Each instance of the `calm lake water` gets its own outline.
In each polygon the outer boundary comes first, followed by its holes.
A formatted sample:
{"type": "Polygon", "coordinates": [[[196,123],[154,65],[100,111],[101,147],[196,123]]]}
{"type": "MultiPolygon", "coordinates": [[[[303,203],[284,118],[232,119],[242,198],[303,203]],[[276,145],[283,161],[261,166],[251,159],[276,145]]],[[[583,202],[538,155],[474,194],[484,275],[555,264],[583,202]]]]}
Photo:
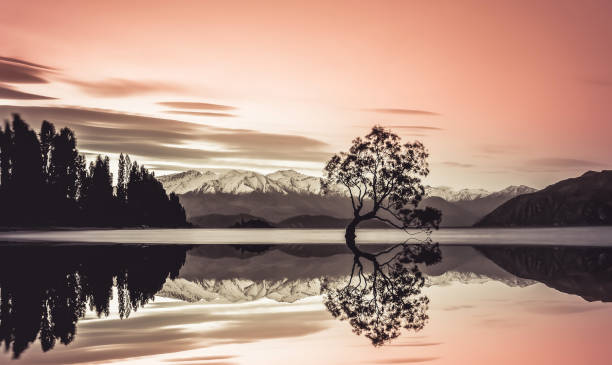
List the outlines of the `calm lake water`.
{"type": "MultiPolygon", "coordinates": [[[[0,241],[28,242],[103,243],[125,243],[200,244],[294,244],[329,243],[344,244],[344,231],[340,229],[137,229],[118,230],[35,231],[0,232],[0,241]]],[[[511,229],[481,229],[465,228],[453,229],[447,228],[434,231],[432,235],[433,240],[442,244],[509,244],[582,245],[603,246],[612,245],[612,227],[573,227],[569,228],[533,228],[511,229]]],[[[406,233],[395,229],[360,229],[357,238],[358,243],[398,243],[410,238],[406,233]]],[[[420,239],[423,235],[418,235],[415,239],[420,239]]]]}
{"type": "Polygon", "coordinates": [[[0,242],[0,340],[7,353],[0,353],[0,364],[288,364],[610,364],[612,355],[609,343],[612,333],[612,233],[611,228],[516,229],[462,229],[437,231],[432,238],[442,245],[423,244],[394,247],[388,243],[403,242],[401,233],[381,230],[363,230],[358,233],[362,252],[381,253],[374,263],[356,255],[343,244],[341,230],[121,230],[54,232],[1,232],[0,242]]]}

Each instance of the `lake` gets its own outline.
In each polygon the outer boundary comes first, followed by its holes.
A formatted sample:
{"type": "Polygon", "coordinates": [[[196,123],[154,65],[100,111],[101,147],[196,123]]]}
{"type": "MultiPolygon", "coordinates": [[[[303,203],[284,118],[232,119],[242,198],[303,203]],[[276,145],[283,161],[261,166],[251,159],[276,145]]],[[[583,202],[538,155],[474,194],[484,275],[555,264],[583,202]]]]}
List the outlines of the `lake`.
{"type": "Polygon", "coordinates": [[[395,246],[407,236],[391,230],[359,230],[360,257],[343,244],[342,230],[128,230],[0,232],[0,247],[0,339],[7,352],[0,354],[0,364],[286,364],[609,364],[612,351],[609,346],[612,322],[612,231],[610,227],[580,228],[496,229],[443,229],[432,234],[432,242],[395,246]],[[367,253],[377,253],[373,262],[366,258],[367,253]]]}
{"type": "MultiPolygon", "coordinates": [[[[326,244],[344,244],[344,231],[340,229],[128,229],[114,230],[103,230],[43,231],[28,231],[0,232],[0,241],[27,242],[96,243],[118,243],[183,244],[309,244],[315,243],[326,244]]],[[[517,228],[513,229],[483,228],[444,228],[433,232],[432,239],[441,244],[497,244],[574,245],[607,246],[612,244],[612,227],[571,227],[569,228],[517,228]]],[[[358,243],[398,243],[410,238],[406,233],[395,229],[360,229],[357,239],[358,243]]],[[[417,238],[423,237],[419,234],[417,238]]]]}

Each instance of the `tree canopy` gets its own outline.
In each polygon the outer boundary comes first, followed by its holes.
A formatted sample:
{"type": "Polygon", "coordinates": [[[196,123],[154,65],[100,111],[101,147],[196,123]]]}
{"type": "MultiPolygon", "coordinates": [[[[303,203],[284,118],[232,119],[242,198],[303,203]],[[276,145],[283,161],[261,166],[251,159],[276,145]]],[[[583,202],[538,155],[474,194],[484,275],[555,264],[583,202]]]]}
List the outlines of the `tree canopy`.
{"type": "Polygon", "coordinates": [[[441,212],[433,208],[418,209],[418,206],[425,193],[421,178],[428,176],[429,170],[427,159],[429,155],[422,142],[407,143],[402,144],[398,135],[380,126],[375,126],[367,136],[354,139],[348,152],[342,152],[333,156],[325,166],[322,184],[323,190],[328,192],[332,186],[337,185],[345,187],[353,208],[353,219],[347,227],[346,235],[347,243],[354,243],[355,229],[360,222],[372,219],[380,220],[396,228],[406,230],[413,228],[429,229],[438,227],[441,220],[441,212]]]}

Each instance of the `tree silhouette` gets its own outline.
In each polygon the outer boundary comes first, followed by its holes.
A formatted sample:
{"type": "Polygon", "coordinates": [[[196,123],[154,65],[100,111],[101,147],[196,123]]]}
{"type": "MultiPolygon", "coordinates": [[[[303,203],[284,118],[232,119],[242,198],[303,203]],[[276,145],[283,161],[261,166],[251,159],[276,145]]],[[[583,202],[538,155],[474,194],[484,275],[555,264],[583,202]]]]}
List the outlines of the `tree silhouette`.
{"type": "Polygon", "coordinates": [[[57,192],[62,198],[74,201],[78,194],[78,151],[76,147],[76,138],[73,131],[68,128],[62,128],[59,134],[53,139],[53,148],[51,156],[51,179],[52,183],[55,187],[57,192]]]}
{"type": "Polygon", "coordinates": [[[56,130],[54,125],[48,121],[44,120],[42,123],[40,133],[40,139],[41,151],[43,162],[43,171],[47,184],[50,180],[51,171],[50,166],[50,162],[52,149],[55,137],[56,137],[56,130]]]}
{"type": "Polygon", "coordinates": [[[10,216],[12,223],[19,222],[24,222],[28,225],[35,225],[41,223],[41,210],[37,209],[40,203],[44,185],[42,159],[39,140],[37,134],[21,119],[19,115],[13,114],[12,131],[10,141],[8,148],[10,156],[10,170],[6,193],[4,196],[8,201],[9,205],[12,209],[10,216]]]}
{"type": "Polygon", "coordinates": [[[360,253],[355,255],[348,284],[340,288],[332,288],[328,281],[324,281],[322,289],[325,294],[324,304],[333,316],[341,320],[347,320],[353,328],[353,332],[359,335],[363,334],[370,339],[374,346],[380,346],[399,336],[402,328],[417,331],[422,329],[429,318],[427,314],[429,299],[421,293],[425,280],[417,264],[430,265],[440,261],[441,255],[438,245],[428,239],[417,245],[400,244],[392,246],[375,254],[368,253],[357,249],[360,253]],[[366,258],[371,267],[365,268],[361,258],[366,258]]]}
{"type": "Polygon", "coordinates": [[[121,154],[119,159],[118,182],[115,196],[109,156],[99,156],[90,164],[88,170],[85,157],[78,152],[76,135],[68,128],[63,128],[57,133],[54,124],[44,120],[39,134],[35,133],[18,115],[14,113],[12,124],[6,123],[4,129],[0,131],[0,208],[0,225],[7,226],[59,225],[78,226],[123,226],[136,225],[174,227],[187,225],[185,213],[176,195],[168,195],[152,173],[136,164],[133,170],[129,156],[121,154]]]}
{"type": "Polygon", "coordinates": [[[357,255],[362,254],[357,250],[355,242],[357,226],[363,221],[375,219],[410,233],[410,229],[415,228],[427,231],[438,227],[441,220],[441,211],[428,207],[424,209],[417,208],[425,192],[420,179],[429,173],[427,159],[428,153],[421,142],[401,144],[397,135],[379,126],[375,126],[365,139],[359,137],[354,140],[348,152],[342,152],[333,156],[326,165],[322,182],[323,191],[328,192],[333,185],[345,186],[351,200],[353,211],[353,218],[346,228],[345,237],[348,247],[357,255]]]}
{"type": "Polygon", "coordinates": [[[119,157],[118,166],[118,174],[117,193],[117,197],[121,205],[127,204],[127,183],[126,179],[128,174],[130,170],[129,161],[129,155],[126,159],[122,152],[119,157]]]}

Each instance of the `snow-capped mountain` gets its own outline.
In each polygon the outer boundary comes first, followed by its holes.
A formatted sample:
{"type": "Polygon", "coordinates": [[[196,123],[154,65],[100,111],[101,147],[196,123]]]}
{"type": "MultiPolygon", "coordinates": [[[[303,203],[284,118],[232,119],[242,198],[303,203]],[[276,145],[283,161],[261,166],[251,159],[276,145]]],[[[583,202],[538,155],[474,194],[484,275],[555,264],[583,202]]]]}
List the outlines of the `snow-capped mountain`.
{"type": "Polygon", "coordinates": [[[514,197],[520,195],[532,193],[537,191],[537,189],[533,188],[523,185],[512,185],[502,190],[495,192],[491,193],[490,196],[507,196],[514,197]]]}
{"type": "Polygon", "coordinates": [[[425,186],[426,196],[433,197],[439,197],[445,199],[446,201],[453,202],[468,200],[472,200],[478,198],[484,197],[489,195],[492,193],[490,191],[482,189],[466,189],[456,190],[446,186],[435,187],[425,186]]]}
{"type": "MultiPolygon", "coordinates": [[[[321,178],[307,175],[291,170],[283,170],[264,175],[253,171],[222,169],[210,169],[206,170],[194,170],[158,177],[168,193],[178,193],[189,219],[193,224],[206,226],[210,216],[217,215],[239,216],[248,215],[271,222],[280,222],[289,218],[306,215],[322,215],[340,219],[349,218],[352,214],[348,193],[342,186],[332,187],[330,195],[324,195],[321,188],[321,178]]],[[[504,202],[518,195],[535,191],[536,190],[522,185],[509,187],[494,193],[483,189],[455,189],[448,187],[436,187],[426,186],[426,197],[422,202],[422,206],[430,206],[441,210],[443,214],[442,226],[470,226],[504,202]]],[[[218,227],[227,228],[232,223],[218,227]]]]}
{"type": "MultiPolygon", "coordinates": [[[[246,194],[259,191],[263,193],[274,192],[286,194],[291,193],[310,194],[321,195],[320,178],[303,174],[292,170],[281,170],[266,175],[251,171],[243,170],[212,169],[208,170],[191,170],[184,172],[157,177],[168,193],[184,194],[188,192],[237,194],[246,194]]],[[[515,196],[536,191],[537,190],[520,184],[520,186],[510,186],[495,193],[484,189],[455,189],[445,186],[434,187],[425,186],[426,196],[442,198],[449,202],[455,202],[472,200],[489,196],[515,196]]],[[[337,187],[338,193],[342,193],[342,189],[337,187]]]]}
{"type": "Polygon", "coordinates": [[[162,176],[158,178],[168,193],[184,194],[189,192],[206,193],[245,194],[256,192],[268,193],[273,192],[285,194],[292,193],[298,193],[321,194],[320,178],[305,175],[292,170],[284,170],[265,175],[253,171],[237,170],[206,170],[202,171],[190,170],[185,172],[162,176]]]}

